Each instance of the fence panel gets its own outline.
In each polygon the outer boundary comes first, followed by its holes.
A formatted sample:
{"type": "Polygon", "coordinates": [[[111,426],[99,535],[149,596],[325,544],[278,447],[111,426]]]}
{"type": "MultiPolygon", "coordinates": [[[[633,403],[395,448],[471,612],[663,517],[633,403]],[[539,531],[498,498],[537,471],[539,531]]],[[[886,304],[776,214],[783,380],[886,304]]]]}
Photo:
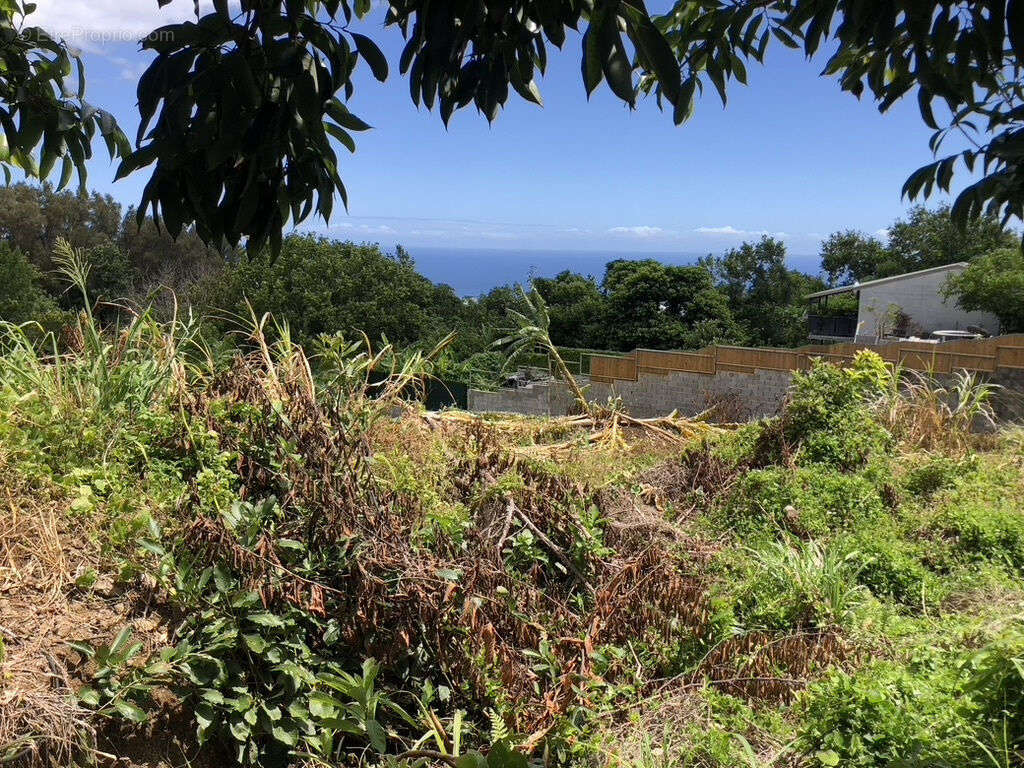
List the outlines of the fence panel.
{"type": "Polygon", "coordinates": [[[595,353],[589,355],[591,378],[596,381],[637,380],[638,372],[663,375],[676,371],[712,375],[720,371],[752,373],[758,370],[805,370],[813,358],[820,358],[836,364],[847,364],[861,350],[868,349],[876,352],[886,361],[914,370],[947,374],[959,369],[993,373],[1001,369],[1024,369],[1024,333],[992,338],[954,341],[940,344],[925,342],[892,342],[884,344],[841,343],[832,345],[809,345],[793,350],[750,348],[730,346],[710,347],[691,352],[638,349],[626,356],[595,353]]]}

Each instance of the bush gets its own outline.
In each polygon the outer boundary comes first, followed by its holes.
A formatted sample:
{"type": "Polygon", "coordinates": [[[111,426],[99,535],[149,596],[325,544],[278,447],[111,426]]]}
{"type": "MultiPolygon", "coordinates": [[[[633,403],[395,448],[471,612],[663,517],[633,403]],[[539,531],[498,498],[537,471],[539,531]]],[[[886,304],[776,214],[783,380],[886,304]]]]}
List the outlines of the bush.
{"type": "Polygon", "coordinates": [[[937,598],[936,591],[939,587],[935,576],[921,561],[921,548],[919,544],[906,541],[890,523],[880,520],[842,538],[835,544],[843,551],[850,552],[850,560],[856,574],[857,582],[866,587],[878,598],[889,598],[906,606],[920,607],[922,600],[930,602],[937,598]]]}
{"type": "Polygon", "coordinates": [[[955,676],[946,671],[936,672],[927,668],[918,671],[879,661],[853,674],[837,670],[809,688],[801,702],[802,728],[797,744],[802,751],[816,757],[819,765],[849,768],[881,768],[885,766],[968,765],[971,726],[961,710],[951,705],[956,693],[955,676]]]}
{"type": "Polygon", "coordinates": [[[795,462],[800,465],[821,464],[845,471],[851,471],[863,467],[873,455],[888,453],[892,447],[892,436],[873,418],[868,406],[882,395],[890,385],[891,373],[877,354],[865,351],[858,354],[851,367],[842,368],[817,360],[813,362],[809,371],[795,373],[789,399],[780,420],[774,429],[766,430],[762,447],[771,461],[779,461],[784,456],[792,454],[795,462]]]}
{"type": "Polygon", "coordinates": [[[887,508],[876,483],[864,475],[843,475],[824,465],[814,465],[793,470],[776,467],[751,471],[738,482],[724,509],[728,522],[741,534],[760,533],[770,535],[782,529],[801,535],[821,536],[853,527],[860,522],[879,517],[887,508]]]}
{"type": "Polygon", "coordinates": [[[972,459],[958,460],[942,455],[935,455],[927,458],[924,462],[913,467],[906,474],[903,483],[906,490],[915,496],[927,498],[941,490],[953,487],[959,478],[971,473],[976,469],[976,464],[972,459]]]}
{"type": "Polygon", "coordinates": [[[1024,627],[1018,625],[974,654],[963,666],[970,676],[965,687],[968,694],[974,698],[980,722],[978,745],[990,758],[1003,757],[1003,762],[994,761],[997,765],[1011,764],[1004,756],[1015,754],[1019,758],[1024,747],[1024,627]]]}
{"type": "Polygon", "coordinates": [[[56,304],[40,287],[40,274],[20,250],[0,241],[0,320],[17,324],[34,321],[46,326],[59,325],[60,313],[56,304]]]}
{"type": "Polygon", "coordinates": [[[852,555],[844,555],[815,541],[805,542],[793,540],[785,543],[773,543],[760,550],[748,550],[749,561],[744,580],[737,592],[734,608],[735,615],[746,629],[777,629],[844,626],[864,597],[864,588],[856,584],[852,555]]]}

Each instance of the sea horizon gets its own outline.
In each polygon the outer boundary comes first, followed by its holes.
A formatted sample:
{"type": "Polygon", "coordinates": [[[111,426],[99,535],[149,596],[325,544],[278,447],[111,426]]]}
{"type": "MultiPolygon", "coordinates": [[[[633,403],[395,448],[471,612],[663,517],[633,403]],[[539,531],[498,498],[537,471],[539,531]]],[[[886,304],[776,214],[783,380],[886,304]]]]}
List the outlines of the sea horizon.
{"type": "MultiPolygon", "coordinates": [[[[633,251],[608,249],[580,250],[447,247],[429,246],[406,246],[418,271],[433,282],[450,285],[460,297],[476,297],[498,286],[526,282],[532,277],[553,277],[562,272],[568,270],[601,280],[608,262],[618,259],[636,260],[653,259],[668,265],[693,265],[708,252],[633,251]]],[[[820,272],[820,258],[816,255],[791,254],[787,258],[787,266],[814,276],[820,272]]]]}

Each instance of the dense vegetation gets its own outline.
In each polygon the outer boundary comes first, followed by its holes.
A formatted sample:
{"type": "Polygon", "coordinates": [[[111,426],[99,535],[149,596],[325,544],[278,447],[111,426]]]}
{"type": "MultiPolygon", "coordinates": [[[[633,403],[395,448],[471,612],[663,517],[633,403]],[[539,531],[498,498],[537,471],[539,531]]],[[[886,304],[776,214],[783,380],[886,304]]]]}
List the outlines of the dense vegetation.
{"type": "MultiPolygon", "coordinates": [[[[283,240],[281,253],[207,249],[191,231],[174,240],[149,222],[138,228],[133,215],[108,196],[55,192],[51,187],[17,184],[0,188],[0,264],[7,279],[0,287],[0,319],[19,323],[32,318],[57,331],[77,305],[54,269],[52,253],[58,237],[82,245],[91,265],[87,285],[105,324],[127,319],[126,306],[153,304],[161,320],[190,307],[204,318],[204,337],[218,349],[234,344],[240,318],[271,312],[299,342],[311,347],[320,335],[365,333],[374,342],[384,339],[400,348],[429,348],[455,330],[441,367],[445,376],[483,386],[498,382],[506,359],[492,346],[510,327],[505,309],[518,303],[518,291],[503,285],[473,299],[458,296],[447,286],[435,284],[417,272],[413,255],[400,247],[389,254],[376,245],[341,242],[295,234],[283,240]]],[[[825,287],[825,281],[786,267],[786,245],[768,236],[686,266],[670,266],[651,260],[614,260],[599,278],[568,272],[533,281],[549,307],[552,340],[563,347],[611,350],[697,348],[713,343],[792,347],[806,343],[806,294],[825,287]]],[[[994,311],[1009,332],[1022,327],[1019,303],[1019,253],[1014,236],[992,219],[980,219],[965,234],[953,224],[947,207],[934,210],[912,209],[907,219],[893,223],[888,247],[856,233],[837,233],[822,243],[822,269],[830,284],[965,259],[978,262],[950,294],[968,308],[994,311]]],[[[831,310],[849,311],[839,302],[831,310]]]]}
{"type": "MultiPolygon", "coordinates": [[[[867,352],[845,369],[821,363],[798,376],[779,417],[728,430],[682,419],[628,421],[613,402],[584,416],[551,421],[425,413],[405,398],[434,360],[326,337],[311,358],[269,319],[252,315],[241,351],[220,359],[205,345],[198,320],[184,316],[162,323],[147,311],[105,334],[85,297],[61,355],[14,324],[0,325],[0,677],[0,758],[22,764],[255,765],[637,766],[1014,766],[1024,758],[1024,515],[1024,438],[1018,430],[972,434],[987,417],[989,389],[965,375],[944,390],[928,379],[904,378],[867,352]]],[[[87,298],[83,255],[61,246],[57,264],[87,298]]]]}

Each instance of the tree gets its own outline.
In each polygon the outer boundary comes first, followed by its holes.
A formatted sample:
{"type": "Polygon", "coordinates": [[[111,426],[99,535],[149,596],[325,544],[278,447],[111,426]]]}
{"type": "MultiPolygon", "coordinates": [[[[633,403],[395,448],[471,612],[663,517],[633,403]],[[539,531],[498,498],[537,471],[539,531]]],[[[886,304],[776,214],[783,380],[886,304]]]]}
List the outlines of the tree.
{"type": "MultiPolygon", "coordinates": [[[[895,274],[938,266],[960,261],[969,261],[980,255],[1002,247],[1011,247],[1018,244],[1016,237],[1005,229],[995,216],[982,216],[969,222],[966,226],[960,226],[953,220],[950,207],[945,205],[930,210],[922,206],[913,207],[909,212],[906,219],[897,219],[889,228],[889,241],[887,250],[890,255],[890,260],[898,271],[887,274],[895,274]]],[[[888,276],[879,273],[878,277],[888,276]]]]}
{"type": "Polygon", "coordinates": [[[0,0],[0,162],[7,184],[11,183],[11,168],[21,169],[26,175],[46,179],[54,171],[57,161],[61,160],[60,187],[65,186],[76,170],[80,189],[84,190],[87,177],[86,161],[92,156],[92,142],[98,131],[106,143],[111,158],[123,156],[131,151],[131,146],[111,114],[86,102],[84,69],[80,57],[72,54],[64,43],[53,39],[44,30],[24,23],[26,18],[35,8],[35,3],[18,0],[0,0]],[[78,71],[75,81],[70,76],[74,68],[78,71]]]}
{"type": "Polygon", "coordinates": [[[889,273],[888,256],[885,246],[878,238],[867,235],[852,229],[832,233],[821,245],[820,252],[822,268],[827,275],[830,286],[839,286],[867,280],[882,272],[889,273]]]}
{"type": "Polygon", "coordinates": [[[601,336],[601,323],[604,313],[605,300],[595,279],[566,270],[552,278],[538,278],[533,281],[533,286],[546,303],[550,318],[550,332],[554,343],[564,346],[591,347],[599,345],[601,336]]]}
{"type": "Polygon", "coordinates": [[[639,347],[666,349],[679,348],[697,348],[716,343],[738,342],[742,334],[731,313],[726,296],[715,287],[710,273],[704,266],[667,266],[653,260],[615,260],[607,265],[602,287],[607,299],[605,319],[605,345],[617,350],[629,350],[639,347]]]}
{"type": "Polygon", "coordinates": [[[990,312],[999,319],[1002,333],[1015,333],[1024,332],[1024,256],[1018,247],[1000,249],[976,258],[962,273],[950,277],[943,290],[946,297],[955,297],[958,305],[965,310],[990,312]]]}
{"type": "Polygon", "coordinates": [[[953,218],[950,206],[943,205],[932,209],[917,205],[909,210],[906,219],[897,219],[888,230],[888,245],[884,245],[877,239],[852,230],[833,233],[821,246],[822,267],[827,273],[832,284],[845,284],[890,276],[971,259],[995,249],[1015,246],[1016,236],[1005,229],[999,220],[990,215],[981,216],[961,226],[953,218]]]}
{"type": "Polygon", "coordinates": [[[285,239],[280,255],[274,259],[265,251],[227,267],[221,274],[208,279],[196,298],[214,311],[227,311],[243,317],[248,315],[247,301],[259,316],[268,311],[279,321],[287,321],[294,338],[305,343],[324,333],[364,331],[374,341],[384,336],[395,345],[426,343],[444,337],[458,317],[461,303],[450,287],[435,285],[416,271],[413,261],[403,249],[390,256],[375,245],[360,245],[305,235],[292,235],[285,239]]]}
{"type": "Polygon", "coordinates": [[[0,282],[0,321],[19,324],[31,321],[45,322],[57,315],[57,308],[55,304],[40,286],[40,274],[19,249],[6,243],[0,242],[0,274],[3,278],[0,282]]]}
{"type": "Polygon", "coordinates": [[[53,251],[58,239],[63,238],[86,250],[115,242],[118,237],[122,217],[120,205],[112,197],[95,193],[59,191],[49,184],[33,185],[19,183],[0,188],[0,238],[20,249],[41,272],[47,273],[53,270],[53,251]]]}
{"type": "MultiPolygon", "coordinates": [[[[850,0],[678,0],[665,15],[653,19],[640,0],[520,0],[503,3],[431,3],[424,0],[389,0],[385,25],[397,26],[408,40],[398,66],[409,78],[411,97],[448,121],[456,110],[471,104],[492,121],[513,92],[540,104],[536,77],[545,73],[548,45],[563,46],[568,31],[582,27],[582,80],[588,94],[605,81],[616,96],[633,108],[640,93],[652,93],[678,124],[692,116],[697,95],[712,86],[725,101],[728,80],[745,81],[748,62],[762,62],[773,39],[813,57],[822,48],[833,52],[823,71],[856,97],[868,90],[882,112],[915,91],[923,121],[935,130],[931,147],[937,152],[950,131],[969,135],[974,147],[931,163],[910,176],[903,190],[911,198],[949,189],[956,167],[980,168],[983,174],[957,197],[951,212],[957,222],[981,215],[1024,216],[1024,141],[1020,55],[1024,50],[1024,15],[1017,0],[945,0],[869,3],[850,0]],[[932,106],[937,99],[951,115],[941,128],[932,106]]],[[[361,61],[379,81],[389,74],[386,60],[372,40],[349,27],[371,10],[370,0],[241,0],[238,13],[226,0],[214,0],[214,10],[195,21],[159,28],[142,42],[155,57],[137,85],[140,126],[133,152],[111,116],[85,103],[80,61],[77,94],[68,98],[73,59],[64,45],[21,23],[34,6],[17,0],[0,0],[0,32],[9,42],[2,50],[0,163],[46,178],[57,159],[63,160],[62,185],[76,167],[83,182],[91,137],[99,130],[112,156],[122,157],[118,177],[152,167],[138,210],[140,220],[149,213],[175,237],[192,225],[206,244],[280,248],[283,228],[315,213],[329,218],[335,193],[347,200],[333,141],[353,151],[353,134],[370,126],[347,109],[354,92],[353,72],[361,61]],[[41,161],[30,157],[41,146],[41,161]]]]}
{"type": "Polygon", "coordinates": [[[759,242],[754,243],[744,242],[739,248],[731,249],[720,257],[709,257],[701,262],[713,275],[717,286],[727,297],[731,311],[737,322],[745,329],[748,343],[759,346],[797,346],[807,340],[805,295],[825,286],[821,280],[788,268],[785,263],[786,251],[784,242],[764,235],[759,242]]]}

